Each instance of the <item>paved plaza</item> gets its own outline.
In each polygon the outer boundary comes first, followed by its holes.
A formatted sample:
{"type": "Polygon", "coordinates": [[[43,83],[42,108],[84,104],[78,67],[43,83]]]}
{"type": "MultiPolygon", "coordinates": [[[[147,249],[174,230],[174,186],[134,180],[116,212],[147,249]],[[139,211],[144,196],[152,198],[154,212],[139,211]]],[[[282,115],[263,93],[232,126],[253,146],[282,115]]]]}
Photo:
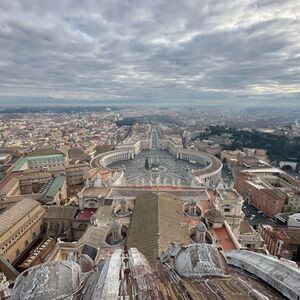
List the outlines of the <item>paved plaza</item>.
{"type": "Polygon", "coordinates": [[[164,150],[156,149],[144,150],[132,160],[123,161],[119,161],[109,165],[110,168],[117,169],[121,169],[125,170],[125,174],[126,184],[139,185],[163,185],[167,186],[190,185],[192,177],[190,173],[191,169],[197,169],[205,167],[200,164],[191,163],[187,161],[179,160],[168,152],[164,150]],[[149,165],[155,165],[158,167],[147,170],[145,167],[146,158],[148,158],[149,165]]]}

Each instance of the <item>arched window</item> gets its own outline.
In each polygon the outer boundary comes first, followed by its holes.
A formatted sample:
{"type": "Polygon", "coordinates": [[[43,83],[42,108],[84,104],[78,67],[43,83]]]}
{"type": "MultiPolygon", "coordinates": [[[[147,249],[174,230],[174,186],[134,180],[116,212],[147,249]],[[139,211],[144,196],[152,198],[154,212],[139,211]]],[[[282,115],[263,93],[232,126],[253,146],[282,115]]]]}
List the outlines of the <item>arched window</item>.
{"type": "Polygon", "coordinates": [[[231,209],[230,206],[231,205],[225,205],[223,206],[223,210],[225,213],[229,213],[231,209]]]}

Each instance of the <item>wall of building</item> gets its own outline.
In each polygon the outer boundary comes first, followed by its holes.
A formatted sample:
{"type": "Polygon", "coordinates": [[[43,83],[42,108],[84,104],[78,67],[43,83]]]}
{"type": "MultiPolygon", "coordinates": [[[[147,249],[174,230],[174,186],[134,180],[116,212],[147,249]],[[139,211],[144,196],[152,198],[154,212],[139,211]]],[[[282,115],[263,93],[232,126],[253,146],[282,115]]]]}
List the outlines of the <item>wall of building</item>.
{"type": "Polygon", "coordinates": [[[41,232],[42,218],[44,215],[44,209],[38,205],[29,215],[27,215],[23,218],[12,228],[5,234],[0,237],[0,255],[3,255],[11,264],[15,261],[27,247],[41,232]]]}
{"type": "Polygon", "coordinates": [[[268,189],[258,188],[248,182],[248,181],[252,180],[246,177],[236,173],[234,178],[236,190],[243,196],[245,200],[250,200],[250,203],[269,217],[273,217],[277,214],[283,212],[284,206],[286,201],[286,197],[284,193],[279,191],[278,190],[276,194],[268,191],[268,189]]]}
{"type": "Polygon", "coordinates": [[[81,165],[71,165],[66,168],[66,173],[67,183],[69,187],[73,186],[82,185],[84,184],[86,178],[88,178],[88,173],[89,169],[90,169],[88,165],[83,165],[79,164],[81,165]]]}
{"type": "Polygon", "coordinates": [[[259,232],[265,243],[268,251],[272,255],[280,257],[283,257],[287,259],[292,259],[294,254],[294,251],[296,251],[297,247],[296,245],[292,245],[289,240],[288,236],[285,234],[283,228],[282,230],[274,228],[270,226],[260,226],[259,228],[259,232]]]}

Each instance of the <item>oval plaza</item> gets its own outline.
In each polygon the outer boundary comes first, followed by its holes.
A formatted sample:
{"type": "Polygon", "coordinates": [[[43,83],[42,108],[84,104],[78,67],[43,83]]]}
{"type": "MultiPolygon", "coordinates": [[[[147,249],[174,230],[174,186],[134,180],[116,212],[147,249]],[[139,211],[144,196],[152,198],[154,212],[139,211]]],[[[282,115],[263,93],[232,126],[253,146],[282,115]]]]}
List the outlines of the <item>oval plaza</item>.
{"type": "Polygon", "coordinates": [[[103,153],[95,157],[91,163],[93,167],[102,167],[118,171],[118,177],[115,181],[115,185],[146,186],[215,186],[221,177],[222,163],[218,158],[203,152],[196,150],[183,148],[182,144],[169,138],[165,137],[161,138],[156,127],[150,129],[146,139],[140,139],[128,140],[124,143],[117,145],[115,150],[103,153]]]}

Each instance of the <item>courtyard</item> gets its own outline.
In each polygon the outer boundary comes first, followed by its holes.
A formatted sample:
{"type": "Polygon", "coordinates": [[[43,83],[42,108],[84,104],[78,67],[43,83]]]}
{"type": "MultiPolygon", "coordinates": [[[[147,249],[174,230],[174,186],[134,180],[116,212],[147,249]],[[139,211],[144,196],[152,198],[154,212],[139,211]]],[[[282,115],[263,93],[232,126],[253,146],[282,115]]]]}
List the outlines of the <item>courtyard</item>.
{"type": "Polygon", "coordinates": [[[126,184],[139,185],[161,185],[168,186],[172,185],[175,186],[190,185],[191,183],[192,177],[190,173],[192,170],[205,167],[198,163],[193,163],[186,161],[177,159],[167,151],[159,149],[153,149],[149,150],[145,150],[139,153],[133,160],[119,161],[108,166],[113,169],[121,169],[125,171],[125,176],[126,184]],[[146,159],[148,159],[149,169],[145,168],[146,159]]]}

